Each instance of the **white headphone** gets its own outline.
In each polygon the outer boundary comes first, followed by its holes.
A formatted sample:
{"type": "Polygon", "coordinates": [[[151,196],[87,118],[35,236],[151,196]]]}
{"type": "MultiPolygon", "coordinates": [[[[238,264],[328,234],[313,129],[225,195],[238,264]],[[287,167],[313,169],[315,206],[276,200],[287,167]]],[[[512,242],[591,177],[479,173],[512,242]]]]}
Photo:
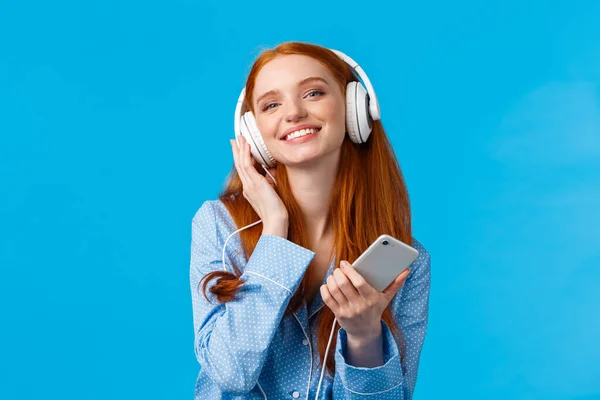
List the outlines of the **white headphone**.
{"type": "MultiPolygon", "coordinates": [[[[359,82],[353,81],[348,83],[346,89],[346,128],[351,140],[355,143],[365,143],[368,139],[372,129],[372,120],[380,120],[380,109],[375,92],[367,75],[355,61],[340,51],[330,49],[355,71],[366,86],[366,90],[359,82]]],[[[244,87],[238,99],[235,111],[234,124],[235,138],[239,145],[238,137],[242,134],[250,145],[253,157],[264,167],[274,167],[277,163],[268,150],[256,123],[253,114],[244,103],[245,93],[244,87]]]]}

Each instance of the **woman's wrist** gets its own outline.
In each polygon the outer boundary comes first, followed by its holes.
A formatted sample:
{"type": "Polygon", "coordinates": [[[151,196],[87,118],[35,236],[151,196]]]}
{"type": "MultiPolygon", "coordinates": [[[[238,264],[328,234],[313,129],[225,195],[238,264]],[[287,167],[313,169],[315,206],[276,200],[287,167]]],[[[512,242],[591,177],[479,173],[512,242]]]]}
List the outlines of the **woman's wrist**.
{"type": "Polygon", "coordinates": [[[263,229],[262,234],[268,234],[278,236],[287,239],[288,235],[288,231],[289,227],[288,218],[287,216],[283,216],[267,222],[263,224],[263,229]]]}
{"type": "Polygon", "coordinates": [[[383,336],[381,328],[368,336],[353,336],[347,333],[347,347],[345,351],[345,357],[348,364],[358,367],[371,368],[380,366],[384,364],[383,351],[383,336]]]}
{"type": "Polygon", "coordinates": [[[380,323],[376,328],[370,329],[368,334],[363,334],[359,335],[353,334],[346,332],[347,339],[347,343],[355,348],[368,346],[376,342],[382,338],[382,329],[380,323]]]}

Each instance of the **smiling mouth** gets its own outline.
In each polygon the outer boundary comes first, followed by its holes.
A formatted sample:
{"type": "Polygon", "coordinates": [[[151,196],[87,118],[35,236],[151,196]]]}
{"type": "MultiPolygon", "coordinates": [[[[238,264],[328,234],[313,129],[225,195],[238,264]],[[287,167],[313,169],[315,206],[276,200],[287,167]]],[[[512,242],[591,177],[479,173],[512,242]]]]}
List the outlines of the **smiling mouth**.
{"type": "Polygon", "coordinates": [[[309,129],[303,129],[288,135],[283,138],[282,140],[287,141],[312,135],[318,132],[322,129],[320,128],[313,128],[309,129]]]}

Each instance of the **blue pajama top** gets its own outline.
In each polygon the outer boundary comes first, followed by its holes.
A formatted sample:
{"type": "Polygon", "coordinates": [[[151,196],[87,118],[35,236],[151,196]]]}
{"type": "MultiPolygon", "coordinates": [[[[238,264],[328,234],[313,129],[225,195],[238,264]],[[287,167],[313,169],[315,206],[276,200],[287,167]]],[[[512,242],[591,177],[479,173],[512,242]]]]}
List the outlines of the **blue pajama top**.
{"type": "MultiPolygon", "coordinates": [[[[221,200],[205,201],[192,219],[190,278],[192,296],[194,331],[194,349],[200,368],[195,387],[195,400],[230,399],[314,399],[322,367],[318,363],[316,314],[324,305],[319,290],[309,310],[305,301],[295,313],[284,315],[291,298],[296,291],[315,253],[288,240],[274,235],[262,235],[249,259],[245,258],[238,232],[228,241],[225,257],[227,271],[233,272],[232,259],[236,260],[245,281],[235,300],[222,304],[218,303],[215,296],[207,290],[209,303],[198,286],[201,278],[209,272],[223,270],[222,249],[225,241],[231,233],[238,229],[221,200]]],[[[319,395],[319,399],[382,399],[411,400],[415,387],[420,355],[427,329],[430,285],[430,255],[420,243],[413,238],[413,247],[419,251],[419,256],[410,266],[411,270],[403,286],[392,300],[392,310],[403,335],[399,338],[394,336],[383,320],[384,365],[372,368],[357,367],[347,364],[345,356],[346,334],[343,328],[339,328],[335,350],[335,376],[325,373],[319,395]]],[[[332,274],[336,260],[331,264],[323,282],[332,274]]]]}

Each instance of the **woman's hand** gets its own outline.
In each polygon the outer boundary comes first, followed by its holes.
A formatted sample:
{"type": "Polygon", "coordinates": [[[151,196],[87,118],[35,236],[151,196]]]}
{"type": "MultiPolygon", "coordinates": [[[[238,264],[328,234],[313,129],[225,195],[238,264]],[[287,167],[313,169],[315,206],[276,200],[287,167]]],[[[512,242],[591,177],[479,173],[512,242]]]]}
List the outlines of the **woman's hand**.
{"type": "Polygon", "coordinates": [[[360,274],[346,261],[342,261],[339,268],[335,268],[333,274],[328,277],[325,285],[321,286],[320,290],[324,303],[331,309],[340,325],[346,332],[349,340],[353,340],[357,342],[367,342],[381,335],[381,315],[398,290],[402,287],[410,270],[406,269],[381,293],[368,284],[360,274]]]}
{"type": "MultiPolygon", "coordinates": [[[[253,164],[254,162],[250,149],[250,145],[246,141],[244,137],[239,136],[240,146],[239,149],[235,140],[230,140],[234,158],[235,167],[243,185],[243,195],[248,201],[261,219],[263,224],[263,233],[270,233],[282,236],[287,237],[288,217],[288,213],[281,199],[274,189],[274,182],[258,173],[253,164]]],[[[275,168],[268,170],[271,174],[275,175],[275,168]]]]}

